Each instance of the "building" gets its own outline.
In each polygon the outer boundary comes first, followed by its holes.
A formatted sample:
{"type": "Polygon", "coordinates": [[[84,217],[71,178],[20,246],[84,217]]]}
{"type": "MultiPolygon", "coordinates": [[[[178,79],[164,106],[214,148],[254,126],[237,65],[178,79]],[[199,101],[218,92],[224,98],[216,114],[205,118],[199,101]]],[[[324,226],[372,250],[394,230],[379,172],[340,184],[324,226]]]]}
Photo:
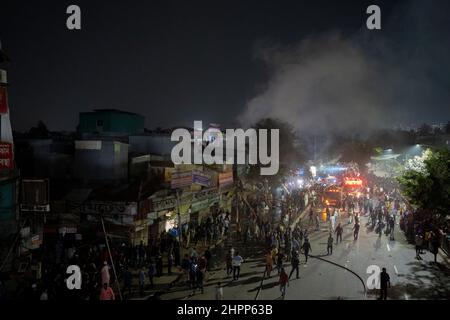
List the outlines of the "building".
{"type": "Polygon", "coordinates": [[[79,139],[75,141],[74,163],[73,168],[73,175],[76,180],[80,180],[87,183],[92,182],[106,182],[111,181],[122,182],[128,180],[129,139],[129,135],[143,134],[145,118],[139,114],[112,109],[98,109],[91,112],[84,112],[79,114],[79,123],[78,127],[79,139]]]}
{"type": "Polygon", "coordinates": [[[165,160],[170,160],[171,153],[172,149],[177,143],[176,141],[171,141],[171,133],[145,133],[137,135],[129,135],[130,152],[134,154],[141,155],[145,155],[150,154],[162,156],[165,160]]]}
{"type": "Polygon", "coordinates": [[[92,112],[84,112],[79,114],[79,122],[78,131],[81,135],[86,134],[98,133],[106,136],[111,135],[117,136],[121,135],[126,136],[145,132],[144,131],[145,118],[139,114],[113,109],[97,109],[92,112]]]}
{"type": "Polygon", "coordinates": [[[128,144],[119,141],[103,140],[77,140],[75,143],[74,168],[73,173],[75,179],[87,182],[91,181],[95,181],[99,182],[104,181],[123,181],[128,179],[128,144]]]}

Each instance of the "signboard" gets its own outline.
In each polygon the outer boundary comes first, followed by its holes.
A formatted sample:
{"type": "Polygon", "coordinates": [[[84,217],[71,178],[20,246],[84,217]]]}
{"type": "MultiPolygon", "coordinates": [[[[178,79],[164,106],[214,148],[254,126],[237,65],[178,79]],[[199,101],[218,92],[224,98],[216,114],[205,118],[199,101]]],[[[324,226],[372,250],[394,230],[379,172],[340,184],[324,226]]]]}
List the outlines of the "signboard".
{"type": "Polygon", "coordinates": [[[233,183],[233,173],[231,170],[230,172],[220,173],[219,176],[219,186],[221,187],[229,185],[233,183]]]}
{"type": "Polygon", "coordinates": [[[175,170],[172,168],[164,168],[164,181],[168,183],[171,182],[172,178],[172,172],[175,170]]]}
{"type": "Polygon", "coordinates": [[[31,244],[30,249],[38,249],[42,243],[42,237],[38,234],[31,236],[31,244]]]}
{"type": "Polygon", "coordinates": [[[192,182],[199,185],[206,187],[210,187],[211,185],[211,176],[207,173],[202,171],[196,170],[195,169],[192,173],[192,182]]]}
{"type": "Polygon", "coordinates": [[[75,141],[75,149],[84,150],[101,150],[102,148],[102,141],[100,140],[95,141],[89,140],[79,140],[75,141]]]}
{"type": "Polygon", "coordinates": [[[59,227],[58,233],[61,234],[76,234],[77,232],[77,228],[75,227],[61,227],[60,229],[59,227]]]}
{"type": "Polygon", "coordinates": [[[7,142],[0,142],[0,170],[5,169],[13,169],[13,157],[12,144],[7,142]]]}
{"type": "MultiPolygon", "coordinates": [[[[180,206],[183,212],[183,206],[187,206],[206,200],[219,198],[218,190],[215,188],[211,188],[192,193],[183,193],[180,198],[180,206]]],[[[151,199],[151,211],[156,212],[172,209],[177,207],[177,201],[176,197],[172,195],[167,197],[151,199]]]]}
{"type": "Polygon", "coordinates": [[[8,112],[8,104],[7,91],[6,87],[0,86],[0,114],[7,114],[8,112]]]}
{"type": "Polygon", "coordinates": [[[171,175],[171,188],[174,189],[179,188],[183,188],[191,186],[193,179],[192,171],[173,171],[171,175]]]}
{"type": "Polygon", "coordinates": [[[177,206],[176,198],[173,196],[169,196],[171,197],[166,197],[160,200],[152,200],[152,207],[151,205],[152,210],[156,212],[173,208],[177,206]]]}
{"type": "Polygon", "coordinates": [[[79,213],[97,215],[101,214],[110,215],[122,215],[133,216],[137,214],[137,202],[97,202],[93,201],[83,202],[83,203],[67,201],[67,210],[71,213],[79,213]]]}
{"type": "Polygon", "coordinates": [[[352,187],[358,187],[362,186],[363,183],[361,179],[355,178],[345,178],[344,183],[345,186],[352,187]]]}

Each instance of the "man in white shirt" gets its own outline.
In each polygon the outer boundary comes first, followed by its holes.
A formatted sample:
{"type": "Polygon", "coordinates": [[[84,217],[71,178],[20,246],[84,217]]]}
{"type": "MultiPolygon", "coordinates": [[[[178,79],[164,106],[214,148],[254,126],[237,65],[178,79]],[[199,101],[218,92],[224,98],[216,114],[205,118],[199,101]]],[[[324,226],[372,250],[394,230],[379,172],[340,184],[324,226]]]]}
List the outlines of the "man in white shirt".
{"type": "Polygon", "coordinates": [[[239,254],[239,252],[236,252],[236,254],[233,258],[232,262],[233,270],[233,280],[237,280],[239,279],[240,271],[241,264],[245,261],[243,259],[239,254]]]}

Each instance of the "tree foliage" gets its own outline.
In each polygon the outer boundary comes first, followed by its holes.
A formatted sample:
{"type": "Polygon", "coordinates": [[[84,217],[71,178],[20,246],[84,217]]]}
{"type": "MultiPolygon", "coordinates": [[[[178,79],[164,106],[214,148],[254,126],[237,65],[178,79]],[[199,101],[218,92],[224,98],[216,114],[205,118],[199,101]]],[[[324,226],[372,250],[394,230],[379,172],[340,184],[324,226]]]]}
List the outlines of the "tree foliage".
{"type": "Polygon", "coordinates": [[[420,209],[445,216],[450,214],[450,150],[446,149],[442,149],[431,153],[423,162],[424,166],[419,170],[412,168],[406,171],[397,179],[402,187],[403,193],[410,203],[420,209]]]}

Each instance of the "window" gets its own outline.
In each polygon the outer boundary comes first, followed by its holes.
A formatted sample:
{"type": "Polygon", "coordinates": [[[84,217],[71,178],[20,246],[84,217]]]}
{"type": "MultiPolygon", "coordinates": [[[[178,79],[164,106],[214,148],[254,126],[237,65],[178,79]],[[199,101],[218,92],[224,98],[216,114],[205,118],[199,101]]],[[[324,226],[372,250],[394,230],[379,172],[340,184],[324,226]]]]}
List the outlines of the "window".
{"type": "Polygon", "coordinates": [[[102,127],[103,125],[103,120],[97,120],[97,125],[98,127],[102,127]]]}

